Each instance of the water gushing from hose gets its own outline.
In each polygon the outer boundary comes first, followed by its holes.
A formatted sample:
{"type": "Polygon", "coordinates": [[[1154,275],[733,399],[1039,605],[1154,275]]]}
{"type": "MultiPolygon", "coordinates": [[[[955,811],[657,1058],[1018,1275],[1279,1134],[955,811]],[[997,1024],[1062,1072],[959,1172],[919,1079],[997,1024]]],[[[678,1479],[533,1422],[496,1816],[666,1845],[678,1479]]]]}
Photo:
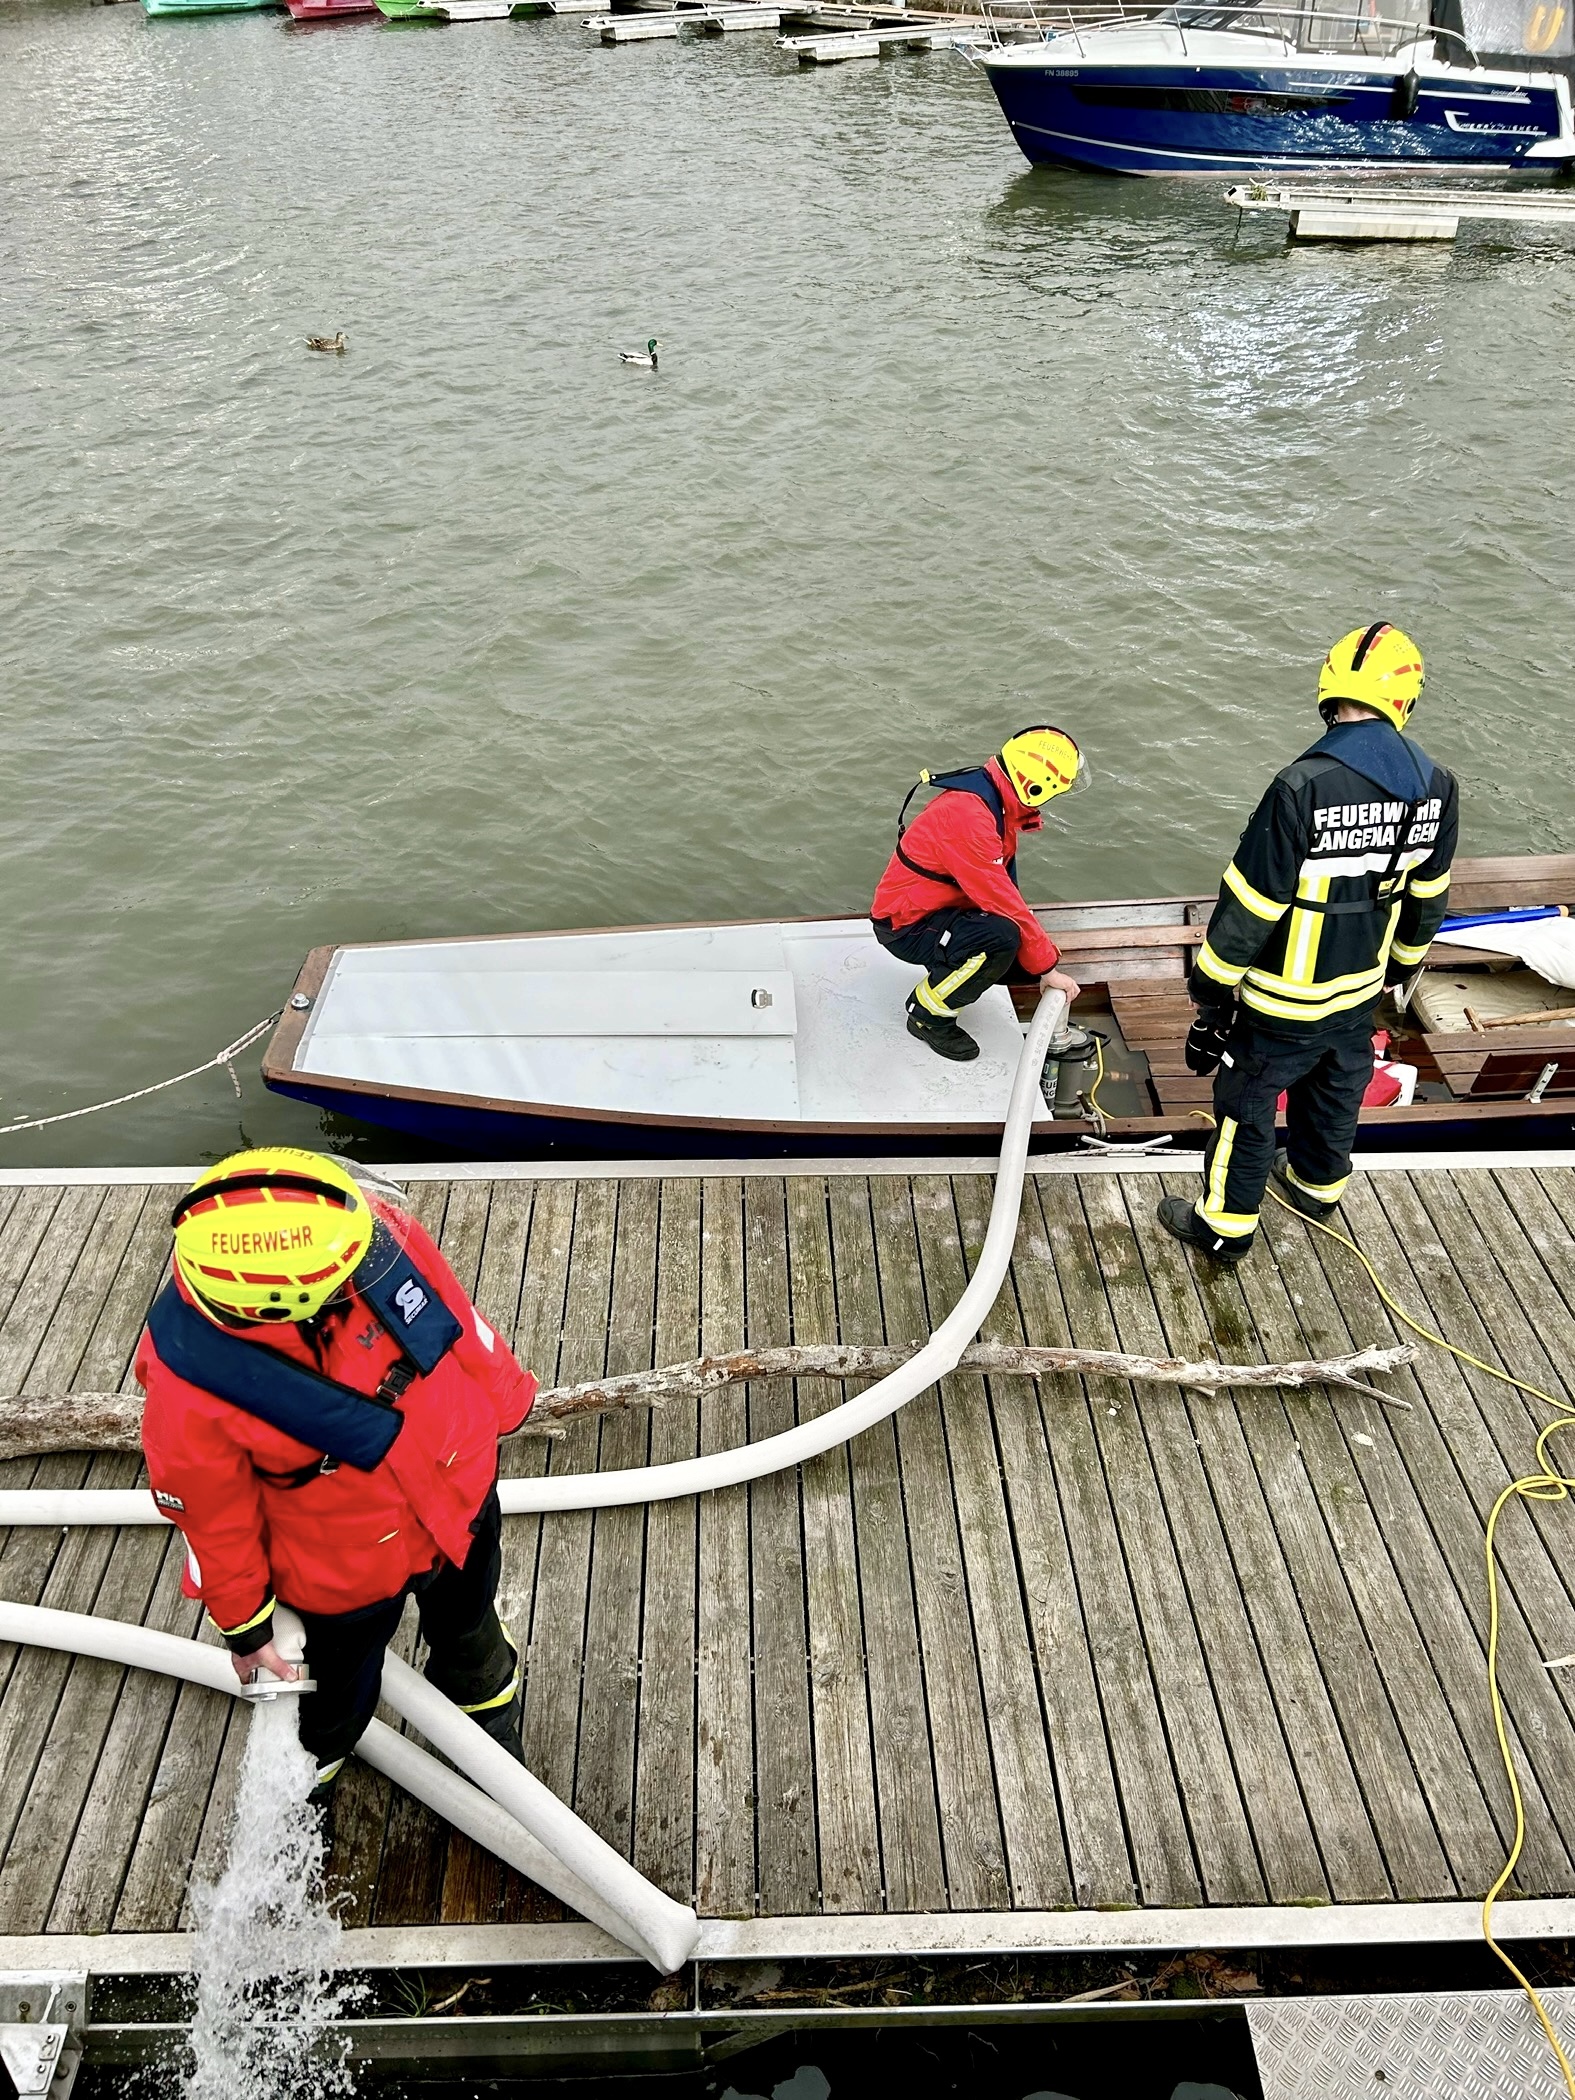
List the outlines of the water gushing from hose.
{"type": "Polygon", "coordinates": [[[331,2025],[343,2016],[351,1989],[333,1980],[340,1956],[340,1927],[324,1898],[324,1836],[307,1800],[317,1768],[297,1739],[297,1700],[286,1696],[252,1707],[225,1865],[215,1885],[194,1888],[193,1964],[198,1995],[190,2033],[192,2060],[183,2100],[345,2100],[355,2089],[353,2072],[331,2037],[331,2025]]]}

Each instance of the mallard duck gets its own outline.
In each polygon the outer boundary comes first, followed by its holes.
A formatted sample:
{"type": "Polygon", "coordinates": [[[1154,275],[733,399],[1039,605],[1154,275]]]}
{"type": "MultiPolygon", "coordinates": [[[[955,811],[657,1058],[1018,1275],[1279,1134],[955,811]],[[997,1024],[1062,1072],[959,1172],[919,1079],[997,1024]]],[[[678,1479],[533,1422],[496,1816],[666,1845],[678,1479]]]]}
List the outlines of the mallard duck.
{"type": "Polygon", "coordinates": [[[347,337],[343,331],[339,331],[335,336],[308,336],[306,340],[308,349],[317,352],[343,354],[347,348],[347,337]]]}
{"type": "Polygon", "coordinates": [[[619,351],[620,361],[626,365],[654,370],[658,368],[658,353],[660,346],[658,339],[653,338],[648,340],[646,351],[619,351]]]}

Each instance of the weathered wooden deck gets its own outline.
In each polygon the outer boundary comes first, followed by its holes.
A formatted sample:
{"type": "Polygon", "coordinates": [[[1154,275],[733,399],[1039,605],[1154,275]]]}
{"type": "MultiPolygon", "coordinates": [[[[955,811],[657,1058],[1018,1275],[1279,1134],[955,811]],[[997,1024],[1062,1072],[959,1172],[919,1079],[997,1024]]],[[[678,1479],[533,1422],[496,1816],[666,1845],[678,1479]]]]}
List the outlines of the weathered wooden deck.
{"type": "MultiPolygon", "coordinates": [[[[1206,1398],[1106,1381],[957,1378],[800,1475],[652,1508],[508,1522],[505,1615],[528,1648],[526,1748],[533,1767],[649,1876],[711,1917],[1425,1901],[1479,1895],[1502,1861],[1509,1815],[1485,1695],[1482,1519],[1506,1479],[1529,1470],[1539,1411],[1512,1391],[1433,1351],[1392,1386],[1417,1404],[1405,1414],[1345,1392],[1206,1398]]],[[[609,1174],[411,1181],[411,1199],[483,1309],[548,1384],[757,1342],[916,1340],[956,1298],[983,1232],[992,1183],[980,1173],[609,1174]]],[[[0,1935],[161,1932],[181,1925],[190,1870],[215,1854],[246,1715],[216,1694],[44,1651],[0,1648],[0,1935]]],[[[1331,1353],[1396,1332],[1352,1258],[1271,1207],[1264,1249],[1236,1274],[1206,1272],[1154,1226],[1153,1202],[1187,1176],[1065,1169],[1030,1176],[1012,1274],[985,1338],[1256,1358],[1331,1353]]],[[[1575,1389],[1575,1170],[1566,1166],[1378,1171],[1353,1183],[1346,1221],[1403,1301],[1469,1348],[1561,1394],[1575,1389]]],[[[15,1181],[0,1189],[0,1393],[119,1385],[166,1258],[168,1185],[15,1181]]],[[[1575,1650],[1575,1511],[1514,1506],[1502,1520],[1503,1680],[1522,1758],[1530,1830],[1518,1891],[1539,1898],[1575,1891],[1575,1683],[1542,1661],[1575,1650]]],[[[553,1918],[554,1906],[362,1767],[346,1775],[334,1859],[359,1926],[553,1918]]],[[[10,1532],[0,1551],[0,1595],[194,1632],[173,1537],[161,1529],[10,1532]]],[[[781,1381],[575,1431],[560,1445],[509,1448],[506,1468],[628,1466],[769,1434],[842,1394],[781,1381]]],[[[107,1456],[0,1467],[6,1485],[130,1485],[134,1462],[107,1456]]]]}

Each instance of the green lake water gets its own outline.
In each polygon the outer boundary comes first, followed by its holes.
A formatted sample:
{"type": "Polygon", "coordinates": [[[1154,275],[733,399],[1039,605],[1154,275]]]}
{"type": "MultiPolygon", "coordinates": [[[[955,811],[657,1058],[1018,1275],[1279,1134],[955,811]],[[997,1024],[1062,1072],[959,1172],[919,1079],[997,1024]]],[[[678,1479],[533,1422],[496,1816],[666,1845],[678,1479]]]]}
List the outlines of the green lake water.
{"type": "MultiPolygon", "coordinates": [[[[1139,183],[1026,170],[984,80],[951,54],[803,72],[764,35],[606,50],[573,19],[398,30],[369,17],[298,29],[281,13],[148,22],[138,9],[0,3],[0,679],[5,950],[0,1125],[134,1088],[200,1060],[281,1002],[307,949],[336,940],[864,909],[917,768],[976,759],[1023,720],[1057,719],[1085,745],[1095,784],[1024,858],[1035,895],[1126,896],[1211,887],[1267,774],[1315,737],[1315,668],[1334,635],[1380,615],[1415,632],[1430,664],[1420,740],[1462,775],[1467,852],[1571,848],[1574,237],[1559,228],[1467,226],[1453,249],[1290,250],[1278,219],[1234,223],[1215,180],[1139,183]],[[658,374],[621,369],[616,352],[657,333],[666,346],[658,374]],[[344,328],[349,355],[314,357],[303,337],[344,328]]],[[[317,1116],[263,1094],[251,1055],[243,1106],[221,1072],[127,1109],[0,1141],[0,1164],[197,1162],[247,1139],[314,1141],[317,1116]]]]}

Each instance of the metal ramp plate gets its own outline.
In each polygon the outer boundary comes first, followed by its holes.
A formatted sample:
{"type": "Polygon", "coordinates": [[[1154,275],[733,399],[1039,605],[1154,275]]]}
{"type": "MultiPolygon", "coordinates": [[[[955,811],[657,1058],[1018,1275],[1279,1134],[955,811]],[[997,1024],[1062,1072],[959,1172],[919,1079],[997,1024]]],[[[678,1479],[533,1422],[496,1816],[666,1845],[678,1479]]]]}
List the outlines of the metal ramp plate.
{"type": "MultiPolygon", "coordinates": [[[[1250,2002],[1246,2009],[1265,2100],[1446,2100],[1566,2100],[1566,2089],[1550,2046],[1525,1996],[1516,1989],[1500,1991],[1318,1997],[1250,2002]]],[[[1567,2052],[1575,2041],[1575,1989],[1559,1988],[1540,1993],[1567,2052]]]]}

